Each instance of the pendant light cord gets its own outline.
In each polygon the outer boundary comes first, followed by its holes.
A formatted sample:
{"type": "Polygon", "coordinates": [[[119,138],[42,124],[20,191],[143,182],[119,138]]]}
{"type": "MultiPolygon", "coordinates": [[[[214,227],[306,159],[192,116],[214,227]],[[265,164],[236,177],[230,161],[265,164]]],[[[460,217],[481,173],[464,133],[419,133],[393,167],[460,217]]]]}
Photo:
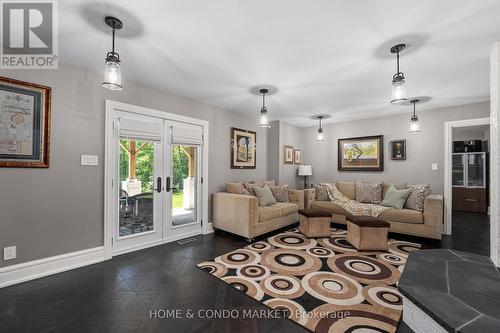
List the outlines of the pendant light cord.
{"type": "Polygon", "coordinates": [[[114,55],[115,51],[115,28],[112,28],[112,52],[114,55]]]}
{"type": "Polygon", "coordinates": [[[415,108],[416,110],[416,101],[413,101],[413,108],[414,114],[413,112],[413,117],[415,117],[416,113],[415,108]]]}
{"type": "Polygon", "coordinates": [[[266,93],[264,91],[263,96],[263,108],[265,108],[265,97],[266,93]]]}
{"type": "Polygon", "coordinates": [[[397,74],[401,73],[400,72],[399,59],[399,50],[397,53],[397,74]]]}

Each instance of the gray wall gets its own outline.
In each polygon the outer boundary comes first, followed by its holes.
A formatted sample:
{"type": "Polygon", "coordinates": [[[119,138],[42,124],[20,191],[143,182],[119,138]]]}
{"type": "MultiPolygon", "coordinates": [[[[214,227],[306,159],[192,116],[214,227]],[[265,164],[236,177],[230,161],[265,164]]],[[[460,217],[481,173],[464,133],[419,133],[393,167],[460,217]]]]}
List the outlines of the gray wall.
{"type": "Polygon", "coordinates": [[[325,134],[325,142],[319,142],[315,141],[316,127],[305,128],[304,143],[304,150],[308,152],[305,162],[313,165],[312,183],[341,180],[351,181],[356,180],[370,182],[382,181],[387,182],[430,183],[433,193],[443,194],[444,186],[444,173],[443,169],[444,157],[444,122],[463,119],[489,117],[489,102],[473,104],[419,112],[421,132],[412,134],[408,132],[409,125],[410,111],[406,114],[347,122],[328,125],[324,126],[325,134]],[[384,172],[338,172],[337,167],[337,139],[364,136],[371,135],[384,135],[384,172]],[[407,139],[407,159],[403,161],[391,161],[390,156],[389,141],[399,139],[407,139]],[[439,171],[431,171],[431,163],[438,163],[439,171]]]}
{"type": "Polygon", "coordinates": [[[210,124],[209,193],[225,189],[225,182],[243,179],[261,180],[266,178],[266,130],[258,128],[258,117],[251,118],[188,99],[125,81],[123,92],[113,92],[101,87],[102,75],[75,66],[61,65],[59,70],[19,70],[1,71],[0,75],[46,85],[52,87],[52,115],[50,169],[28,169],[0,168],[0,249],[6,246],[17,245],[17,259],[5,262],[0,259],[0,267],[103,245],[103,222],[104,132],[105,98],[207,120],[210,124]],[[230,170],[230,130],[233,126],[257,131],[257,168],[253,170],[230,170]],[[80,154],[95,154],[99,156],[99,167],[80,167],[80,154]]]}
{"type": "Polygon", "coordinates": [[[302,137],[304,132],[304,128],[298,127],[282,121],[274,121],[270,123],[271,127],[268,131],[268,178],[274,180],[279,184],[288,184],[292,188],[303,188],[303,178],[299,178],[297,175],[298,171],[298,165],[284,164],[283,151],[284,145],[290,145],[297,149],[301,150],[302,158],[304,162],[305,154],[302,137]]]}

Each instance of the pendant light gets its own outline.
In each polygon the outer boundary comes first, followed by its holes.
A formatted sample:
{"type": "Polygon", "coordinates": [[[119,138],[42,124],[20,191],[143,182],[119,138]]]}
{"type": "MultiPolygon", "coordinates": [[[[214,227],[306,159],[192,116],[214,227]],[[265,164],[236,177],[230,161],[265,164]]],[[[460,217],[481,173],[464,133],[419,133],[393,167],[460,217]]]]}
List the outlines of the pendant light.
{"type": "Polygon", "coordinates": [[[121,21],[115,17],[107,16],[105,19],[105,24],[112,28],[112,51],[107,53],[105,61],[105,66],[104,79],[102,85],[106,88],[112,90],[122,90],[122,83],[121,74],[120,59],[119,54],[115,52],[115,29],[120,29],[124,26],[121,21]]]}
{"type": "Polygon", "coordinates": [[[410,101],[413,105],[413,114],[410,120],[410,125],[409,132],[411,133],[415,133],[420,132],[419,123],[419,119],[415,112],[416,107],[415,106],[419,101],[418,99],[414,99],[410,101]]]}
{"type": "Polygon", "coordinates": [[[259,91],[262,95],[262,107],[260,112],[259,127],[266,128],[270,128],[268,112],[266,107],[265,104],[265,97],[269,90],[264,88],[259,91]]]}
{"type": "Polygon", "coordinates": [[[406,85],[404,73],[400,71],[399,62],[399,53],[407,46],[404,44],[399,44],[391,47],[390,52],[396,54],[397,64],[397,72],[393,75],[392,86],[392,91],[391,104],[399,104],[403,103],[407,101],[406,89],[406,85]]]}
{"type": "Polygon", "coordinates": [[[316,115],[311,118],[316,119],[319,121],[319,126],[317,130],[316,139],[318,141],[324,141],[324,131],[322,127],[322,123],[323,119],[327,119],[330,117],[327,115],[316,115]]]}

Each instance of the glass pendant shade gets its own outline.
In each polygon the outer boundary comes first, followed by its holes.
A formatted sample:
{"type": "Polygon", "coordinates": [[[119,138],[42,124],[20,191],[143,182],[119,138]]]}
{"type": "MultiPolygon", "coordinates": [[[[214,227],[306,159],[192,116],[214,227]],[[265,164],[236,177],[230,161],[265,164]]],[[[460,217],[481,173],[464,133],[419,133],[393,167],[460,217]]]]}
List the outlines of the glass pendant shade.
{"type": "Polygon", "coordinates": [[[324,134],[322,128],[319,128],[317,132],[317,135],[316,140],[319,141],[324,141],[324,134]]]}
{"type": "Polygon", "coordinates": [[[267,111],[261,111],[259,123],[259,127],[266,128],[270,128],[269,119],[269,117],[267,111]]]}
{"type": "Polygon", "coordinates": [[[391,103],[394,104],[399,104],[403,103],[407,101],[406,84],[405,79],[400,79],[402,80],[393,81],[392,86],[392,92],[391,103]]]}
{"type": "Polygon", "coordinates": [[[105,88],[112,90],[122,90],[121,68],[119,63],[115,61],[109,61],[109,60],[105,62],[104,80],[102,84],[105,88]]]}
{"type": "Polygon", "coordinates": [[[412,133],[416,133],[420,131],[419,122],[419,120],[417,116],[412,116],[411,120],[410,121],[410,127],[409,132],[412,133]]]}

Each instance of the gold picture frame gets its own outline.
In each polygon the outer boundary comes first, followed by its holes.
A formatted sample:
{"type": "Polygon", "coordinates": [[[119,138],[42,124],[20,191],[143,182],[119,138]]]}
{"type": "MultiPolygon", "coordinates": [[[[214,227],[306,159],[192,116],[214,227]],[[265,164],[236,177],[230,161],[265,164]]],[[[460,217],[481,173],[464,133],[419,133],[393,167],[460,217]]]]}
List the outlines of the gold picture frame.
{"type": "Polygon", "coordinates": [[[294,164],[294,147],[289,145],[284,145],[283,148],[283,159],[284,159],[283,163],[286,164],[294,164]]]}

